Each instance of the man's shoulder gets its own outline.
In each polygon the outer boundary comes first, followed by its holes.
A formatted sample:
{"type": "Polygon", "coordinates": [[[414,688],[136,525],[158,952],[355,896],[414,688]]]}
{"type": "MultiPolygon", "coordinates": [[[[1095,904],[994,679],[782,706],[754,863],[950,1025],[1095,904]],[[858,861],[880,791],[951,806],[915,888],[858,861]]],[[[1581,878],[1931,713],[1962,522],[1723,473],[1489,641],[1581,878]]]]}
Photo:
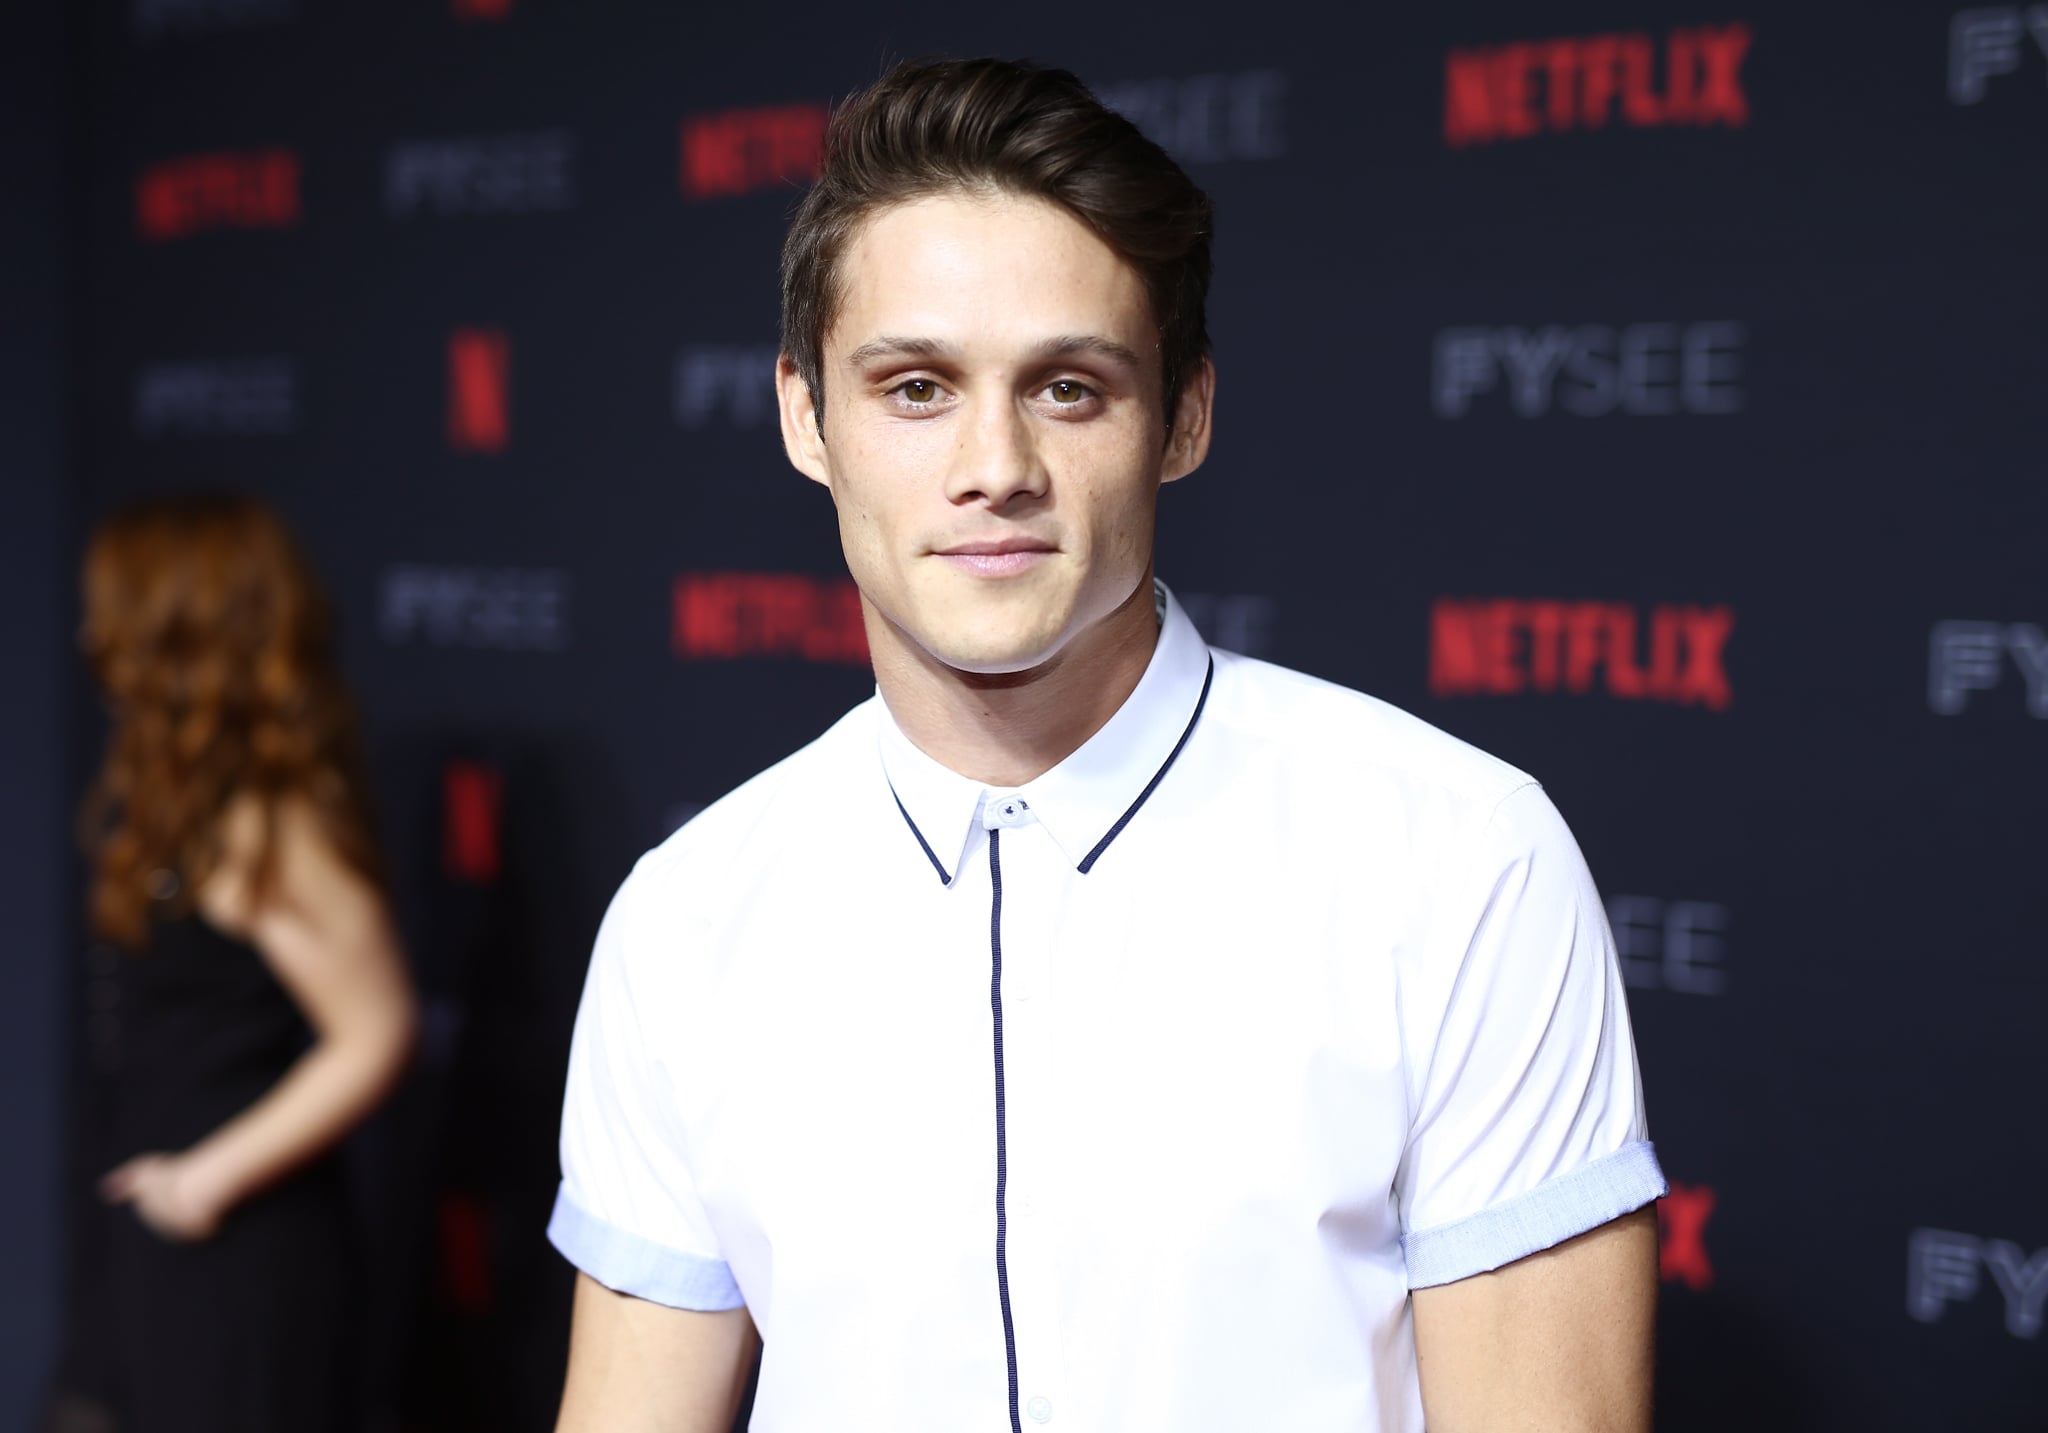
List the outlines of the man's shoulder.
{"type": "Polygon", "coordinates": [[[789,857],[791,847],[815,827],[817,812],[831,810],[845,787],[875,778],[873,697],[848,711],[820,736],[762,770],[698,812],[638,860],[630,883],[664,888],[686,879],[695,887],[723,880],[722,873],[770,866],[789,857]]]}
{"type": "Polygon", "coordinates": [[[1305,777],[1339,790],[1348,785],[1393,783],[1488,812],[1513,792],[1536,783],[1528,773],[1382,699],[1294,669],[1218,650],[1214,698],[1219,724],[1238,741],[1269,747],[1275,759],[1296,766],[1305,777]]]}

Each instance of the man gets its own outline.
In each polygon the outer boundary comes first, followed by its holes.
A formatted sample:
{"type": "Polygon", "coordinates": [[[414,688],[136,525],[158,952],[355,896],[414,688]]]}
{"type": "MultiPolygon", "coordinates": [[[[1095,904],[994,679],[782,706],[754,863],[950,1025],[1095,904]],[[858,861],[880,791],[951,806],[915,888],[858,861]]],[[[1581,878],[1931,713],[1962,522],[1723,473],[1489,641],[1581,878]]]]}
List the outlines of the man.
{"type": "Polygon", "coordinates": [[[1172,161],[1063,73],[977,60],[903,66],[841,108],[785,249],[781,424],[791,462],[830,491],[873,650],[878,696],[698,817],[635,868],[599,934],[571,1059],[554,1241],[581,1270],[561,1428],[724,1433],[760,1334],[765,1343],[754,1429],[1214,1431],[1646,1429],[1659,1174],[1645,1131],[1623,992],[1598,899],[1562,821],[1528,777],[1368,697],[1207,647],[1152,572],[1157,490],[1199,467],[1209,446],[1215,381],[1203,324],[1210,209],[1172,161]]]}

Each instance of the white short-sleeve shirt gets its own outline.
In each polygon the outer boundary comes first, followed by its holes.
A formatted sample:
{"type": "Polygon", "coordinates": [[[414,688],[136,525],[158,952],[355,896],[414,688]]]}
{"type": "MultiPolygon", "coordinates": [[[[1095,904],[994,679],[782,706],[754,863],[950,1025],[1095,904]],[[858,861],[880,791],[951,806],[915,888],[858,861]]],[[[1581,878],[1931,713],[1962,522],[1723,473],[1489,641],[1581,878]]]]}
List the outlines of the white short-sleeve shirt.
{"type": "Polygon", "coordinates": [[[879,696],[700,815],[637,865],[604,920],[577,1022],[562,1133],[564,1180],[549,1235],[575,1265],[611,1288],[681,1308],[748,1307],[767,1348],[751,1426],[766,1433],[1064,1428],[1092,1433],[1410,1433],[1423,1427],[1407,1294],[1503,1265],[1642,1206],[1665,1190],[1649,1143],[1624,994],[1602,908],[1575,843],[1540,787],[1520,772],[1371,697],[1207,646],[1169,598],[1156,651],[1133,696],[1083,748],[1023,788],[989,790],[940,766],[904,738],[879,696]]]}

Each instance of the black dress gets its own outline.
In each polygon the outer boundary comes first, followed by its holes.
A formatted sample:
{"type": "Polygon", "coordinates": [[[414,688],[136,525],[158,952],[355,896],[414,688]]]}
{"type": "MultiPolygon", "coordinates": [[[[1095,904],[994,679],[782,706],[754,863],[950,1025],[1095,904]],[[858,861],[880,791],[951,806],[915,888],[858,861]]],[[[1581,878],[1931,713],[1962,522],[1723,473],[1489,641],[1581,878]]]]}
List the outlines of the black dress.
{"type": "MultiPolygon", "coordinates": [[[[128,1208],[93,1208],[77,1229],[72,1335],[71,1366],[113,1410],[121,1433],[337,1433],[353,1426],[358,1326],[350,1217],[343,1170],[329,1156],[232,1209],[212,1239],[182,1245],[158,1237],[128,1208]]],[[[147,953],[132,956],[98,948],[86,999],[88,1075],[81,1112],[91,1127],[82,1132],[102,1171],[138,1153],[182,1151],[262,1096],[309,1044],[308,1027],[255,950],[195,916],[156,925],[147,953]]]]}

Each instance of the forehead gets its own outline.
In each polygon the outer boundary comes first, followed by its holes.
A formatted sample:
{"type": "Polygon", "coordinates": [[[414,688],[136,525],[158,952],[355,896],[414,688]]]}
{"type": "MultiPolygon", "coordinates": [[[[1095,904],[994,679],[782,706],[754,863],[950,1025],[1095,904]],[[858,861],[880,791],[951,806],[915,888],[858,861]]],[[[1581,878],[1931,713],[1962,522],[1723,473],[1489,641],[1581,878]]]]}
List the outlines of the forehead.
{"type": "Polygon", "coordinates": [[[1144,354],[1156,354],[1159,339],[1143,282],[1136,270],[1075,216],[1051,201],[1010,195],[953,193],[892,204],[863,220],[839,258],[839,306],[826,346],[841,353],[884,335],[928,337],[954,344],[1036,343],[1054,335],[1097,334],[1115,339],[1144,354]]]}

